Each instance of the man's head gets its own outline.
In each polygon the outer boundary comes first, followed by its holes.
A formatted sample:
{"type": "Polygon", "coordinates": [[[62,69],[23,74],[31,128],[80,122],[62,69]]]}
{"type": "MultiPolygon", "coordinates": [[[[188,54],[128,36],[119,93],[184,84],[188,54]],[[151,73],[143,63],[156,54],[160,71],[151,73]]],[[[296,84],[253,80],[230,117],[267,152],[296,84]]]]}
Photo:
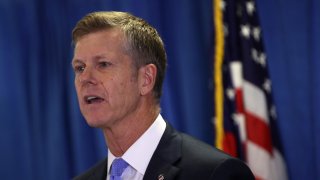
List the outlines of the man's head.
{"type": "Polygon", "coordinates": [[[88,34],[109,29],[115,28],[119,28],[123,32],[125,39],[124,50],[132,57],[134,66],[138,69],[143,66],[149,64],[154,64],[157,69],[156,80],[153,92],[155,99],[159,102],[162,92],[162,86],[165,74],[166,66],[166,54],[163,43],[156,29],[151,26],[145,21],[128,13],[122,12],[112,12],[94,12],[89,14],[84,17],[78,22],[73,30],[72,34],[73,44],[76,45],[79,40],[84,36],[88,34]]]}
{"type": "Polygon", "coordinates": [[[134,119],[140,119],[144,116],[152,116],[147,119],[153,119],[159,110],[159,101],[161,94],[161,88],[164,76],[166,64],[166,56],[162,41],[155,29],[142,20],[127,13],[117,12],[98,12],[89,14],[79,21],[73,31],[74,55],[72,63],[75,73],[75,84],[81,111],[89,125],[93,127],[106,128],[116,127],[118,125],[126,123],[132,123],[134,119]]]}

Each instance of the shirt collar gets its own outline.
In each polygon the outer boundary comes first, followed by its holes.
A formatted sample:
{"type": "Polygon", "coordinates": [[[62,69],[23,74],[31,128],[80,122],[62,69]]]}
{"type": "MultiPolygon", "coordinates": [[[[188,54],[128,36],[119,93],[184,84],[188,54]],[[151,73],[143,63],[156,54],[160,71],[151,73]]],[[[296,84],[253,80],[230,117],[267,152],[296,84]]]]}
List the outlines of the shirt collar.
{"type": "MultiPolygon", "coordinates": [[[[164,120],[160,114],[159,114],[154,122],[132,146],[123,154],[122,159],[124,159],[129,165],[135,169],[140,173],[144,175],[150,160],[156,148],[157,147],[164,132],[166,127],[166,124],[164,120]]],[[[108,150],[108,169],[110,172],[110,168],[113,161],[116,157],[108,150]]]]}

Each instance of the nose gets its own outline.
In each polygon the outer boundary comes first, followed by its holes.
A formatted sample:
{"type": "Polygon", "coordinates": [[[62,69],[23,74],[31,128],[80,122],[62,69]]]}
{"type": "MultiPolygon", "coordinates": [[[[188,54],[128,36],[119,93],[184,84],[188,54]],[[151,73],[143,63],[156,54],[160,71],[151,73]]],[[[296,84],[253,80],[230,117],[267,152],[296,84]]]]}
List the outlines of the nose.
{"type": "Polygon", "coordinates": [[[91,67],[86,67],[83,71],[79,76],[79,80],[80,84],[84,85],[93,84],[91,85],[97,84],[97,80],[94,73],[93,69],[89,68],[91,67]]]}

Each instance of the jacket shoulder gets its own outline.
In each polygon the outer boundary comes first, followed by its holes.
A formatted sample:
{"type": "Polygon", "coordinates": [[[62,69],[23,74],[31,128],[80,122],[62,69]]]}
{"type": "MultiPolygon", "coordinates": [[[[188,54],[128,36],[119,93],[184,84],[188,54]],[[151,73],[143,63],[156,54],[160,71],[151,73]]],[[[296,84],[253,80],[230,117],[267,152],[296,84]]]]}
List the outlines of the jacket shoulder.
{"type": "Polygon", "coordinates": [[[107,158],[103,160],[102,160],[81,174],[73,178],[73,180],[105,180],[107,173],[107,158]]]}
{"type": "Polygon", "coordinates": [[[203,142],[184,133],[180,133],[182,138],[182,149],[181,147],[182,155],[181,159],[178,164],[183,172],[181,175],[185,174],[186,177],[190,176],[189,172],[192,172],[196,174],[202,174],[204,178],[215,179],[243,179],[248,180],[255,179],[251,171],[247,165],[239,159],[232,157],[224,152],[210,145],[203,142]]]}

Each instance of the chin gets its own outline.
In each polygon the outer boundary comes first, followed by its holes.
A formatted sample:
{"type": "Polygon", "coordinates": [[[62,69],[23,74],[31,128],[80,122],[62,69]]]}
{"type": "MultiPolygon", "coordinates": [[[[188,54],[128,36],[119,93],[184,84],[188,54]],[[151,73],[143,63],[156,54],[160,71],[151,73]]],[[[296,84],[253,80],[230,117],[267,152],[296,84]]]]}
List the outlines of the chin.
{"type": "Polygon", "coordinates": [[[87,120],[87,123],[90,127],[95,128],[101,128],[105,127],[102,123],[92,122],[88,122],[87,120]]]}
{"type": "Polygon", "coordinates": [[[108,121],[105,120],[107,119],[93,118],[94,117],[89,118],[85,117],[85,119],[87,123],[90,127],[97,128],[104,128],[109,127],[110,122],[109,124],[108,121]]]}
{"type": "Polygon", "coordinates": [[[103,122],[100,120],[92,118],[85,118],[87,123],[90,127],[97,128],[99,128],[103,126],[103,122]]]}

